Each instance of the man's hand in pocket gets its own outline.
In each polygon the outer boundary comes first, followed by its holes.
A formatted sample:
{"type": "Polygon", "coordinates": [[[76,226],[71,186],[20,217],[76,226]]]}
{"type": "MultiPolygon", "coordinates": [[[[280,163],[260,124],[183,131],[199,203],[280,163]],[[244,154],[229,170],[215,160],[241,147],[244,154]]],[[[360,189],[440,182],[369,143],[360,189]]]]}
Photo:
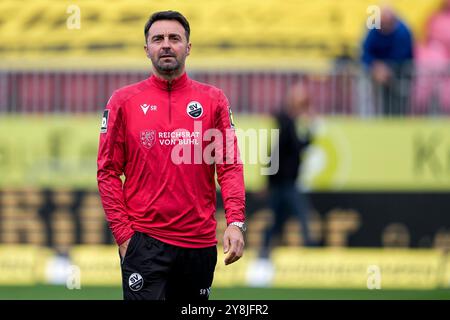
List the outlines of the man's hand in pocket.
{"type": "Polygon", "coordinates": [[[131,238],[127,240],[119,246],[119,251],[122,258],[122,260],[125,256],[129,243],[131,238]]]}

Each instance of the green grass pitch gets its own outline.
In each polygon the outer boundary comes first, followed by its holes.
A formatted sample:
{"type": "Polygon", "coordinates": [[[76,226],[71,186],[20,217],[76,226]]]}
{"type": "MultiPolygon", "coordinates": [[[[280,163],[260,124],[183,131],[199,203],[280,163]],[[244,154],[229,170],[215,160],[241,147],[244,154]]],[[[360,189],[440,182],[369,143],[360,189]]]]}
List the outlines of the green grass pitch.
{"type": "MultiPolygon", "coordinates": [[[[420,290],[392,290],[388,289],[372,290],[332,289],[299,289],[234,287],[232,288],[212,288],[210,300],[306,300],[381,300],[407,300],[411,299],[426,300],[450,300],[450,289],[420,290]]],[[[36,286],[0,286],[0,300],[122,300],[122,293],[120,287],[103,287],[85,286],[80,289],[69,290],[64,286],[38,285],[36,286]]]]}

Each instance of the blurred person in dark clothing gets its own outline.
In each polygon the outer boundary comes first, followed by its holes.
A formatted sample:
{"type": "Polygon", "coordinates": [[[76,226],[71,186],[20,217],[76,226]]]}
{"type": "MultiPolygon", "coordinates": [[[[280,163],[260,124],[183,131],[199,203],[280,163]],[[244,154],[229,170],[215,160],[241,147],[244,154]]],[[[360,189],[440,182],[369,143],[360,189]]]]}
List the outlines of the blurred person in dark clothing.
{"type": "MultiPolygon", "coordinates": [[[[308,118],[312,113],[309,96],[303,83],[298,83],[291,88],[283,108],[275,116],[279,133],[279,139],[278,144],[274,147],[278,149],[278,153],[279,169],[277,173],[269,176],[269,189],[270,195],[269,202],[274,215],[273,224],[266,229],[263,237],[263,241],[260,253],[260,258],[268,258],[270,254],[272,238],[281,236],[284,226],[290,216],[295,215],[299,218],[302,228],[303,242],[306,247],[312,245],[309,233],[308,218],[309,205],[307,195],[300,190],[298,190],[296,185],[301,167],[302,155],[312,140],[312,136],[311,131],[307,128],[300,128],[304,130],[298,130],[297,121],[300,118],[308,118]],[[300,136],[297,131],[305,131],[300,136]]],[[[272,157],[272,161],[276,161],[276,157],[272,157]]]]}
{"type": "Polygon", "coordinates": [[[381,96],[382,109],[385,114],[391,114],[396,115],[406,113],[409,109],[409,101],[413,54],[413,37],[409,28],[395,13],[392,9],[388,7],[381,8],[380,29],[374,28],[369,30],[364,40],[362,50],[362,61],[365,68],[369,73],[375,85],[375,91],[377,95],[381,96]]]}

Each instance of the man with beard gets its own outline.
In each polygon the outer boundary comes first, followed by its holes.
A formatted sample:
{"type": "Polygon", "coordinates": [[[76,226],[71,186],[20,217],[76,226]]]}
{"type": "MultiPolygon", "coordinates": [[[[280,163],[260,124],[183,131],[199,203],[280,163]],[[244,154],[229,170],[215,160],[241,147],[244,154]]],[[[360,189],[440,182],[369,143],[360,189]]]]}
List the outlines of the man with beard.
{"type": "Polygon", "coordinates": [[[227,226],[223,238],[226,265],[233,263],[243,256],[245,223],[245,195],[243,172],[228,100],[220,89],[191,80],[185,72],[185,61],[191,50],[189,23],[183,15],[173,10],[154,13],[145,25],[145,53],[152,63],[153,76],[140,82],[115,91],[104,109],[99,145],[97,178],[99,190],[106,217],[119,248],[124,299],[167,300],[191,299],[208,300],[217,259],[216,238],[216,190],[214,178],[216,171],[223,198],[227,226]],[[214,135],[214,150],[208,160],[201,153],[212,139],[203,138],[203,134],[214,135]]]}

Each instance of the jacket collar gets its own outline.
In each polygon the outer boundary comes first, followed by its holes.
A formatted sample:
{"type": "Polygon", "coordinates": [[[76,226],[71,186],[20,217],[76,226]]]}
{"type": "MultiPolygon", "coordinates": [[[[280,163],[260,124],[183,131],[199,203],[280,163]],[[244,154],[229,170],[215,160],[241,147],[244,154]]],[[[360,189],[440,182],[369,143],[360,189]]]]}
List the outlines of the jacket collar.
{"type": "Polygon", "coordinates": [[[185,71],[182,75],[177,78],[176,78],[169,82],[168,80],[163,79],[159,77],[154,74],[149,77],[149,82],[153,85],[161,89],[166,91],[179,89],[187,85],[189,79],[186,72],[185,71]]]}

